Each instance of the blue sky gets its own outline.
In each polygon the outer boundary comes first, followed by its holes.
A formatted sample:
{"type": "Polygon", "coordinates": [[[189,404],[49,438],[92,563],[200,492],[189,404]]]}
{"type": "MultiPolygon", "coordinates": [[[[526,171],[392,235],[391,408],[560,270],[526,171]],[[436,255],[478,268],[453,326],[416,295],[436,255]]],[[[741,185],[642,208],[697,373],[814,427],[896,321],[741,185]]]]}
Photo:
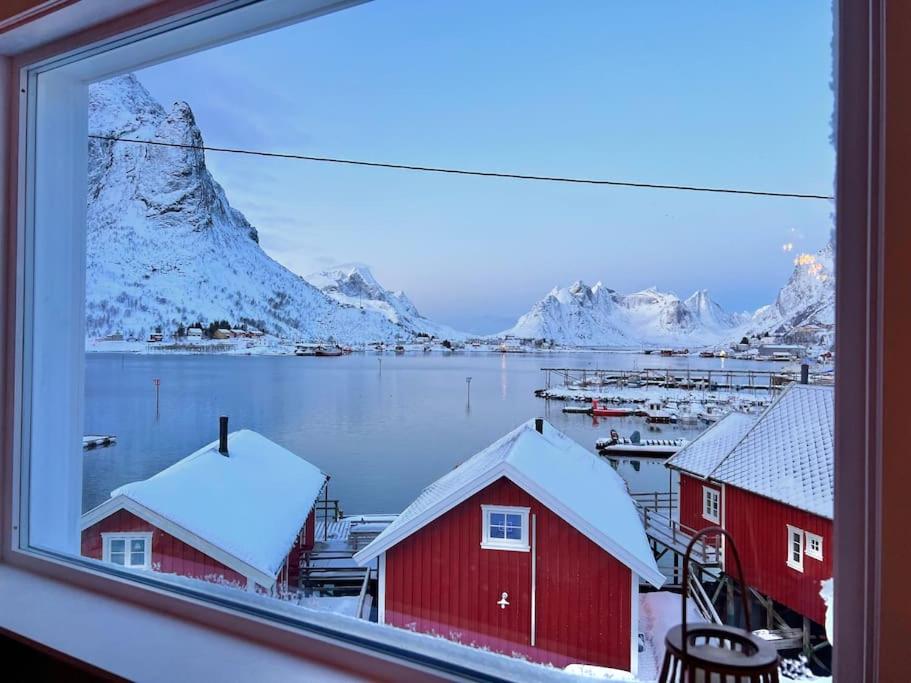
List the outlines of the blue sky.
{"type": "MultiPolygon", "coordinates": [[[[678,3],[595,0],[378,0],[348,10],[143,70],[137,76],[166,107],[178,99],[190,103],[207,144],[421,165],[825,194],[833,192],[834,152],[830,142],[832,17],[829,0],[678,3]]],[[[832,205],[824,201],[744,197],[445,176],[208,153],[208,165],[232,201],[260,231],[262,246],[275,258],[301,275],[349,260],[368,263],[384,286],[405,290],[424,314],[469,331],[490,332],[505,328],[554,286],[580,279],[629,292],[653,285],[683,296],[704,287],[727,309],[753,309],[772,300],[791,272],[795,252],[820,249],[832,229],[832,205]]]]}

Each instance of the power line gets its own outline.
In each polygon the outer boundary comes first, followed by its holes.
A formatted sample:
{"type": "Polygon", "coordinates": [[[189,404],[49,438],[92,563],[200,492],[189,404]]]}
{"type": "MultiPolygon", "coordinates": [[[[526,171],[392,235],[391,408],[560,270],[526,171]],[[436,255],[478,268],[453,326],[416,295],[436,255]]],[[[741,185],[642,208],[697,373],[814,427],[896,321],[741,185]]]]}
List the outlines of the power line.
{"type": "Polygon", "coordinates": [[[804,199],[823,200],[830,200],[834,198],[826,195],[698,186],[568,177],[534,175],[400,164],[304,155],[235,148],[206,146],[98,135],[89,135],[89,138],[109,141],[179,148],[273,158],[287,159],[336,164],[457,175],[580,184],[712,193],[804,199]]]}

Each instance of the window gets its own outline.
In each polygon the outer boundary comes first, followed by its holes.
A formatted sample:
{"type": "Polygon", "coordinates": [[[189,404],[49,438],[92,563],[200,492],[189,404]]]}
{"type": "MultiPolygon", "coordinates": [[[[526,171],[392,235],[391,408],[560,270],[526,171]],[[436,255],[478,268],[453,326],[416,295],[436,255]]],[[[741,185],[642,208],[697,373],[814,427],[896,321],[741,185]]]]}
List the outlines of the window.
{"type": "Polygon", "coordinates": [[[528,524],[529,508],[482,505],[482,538],[481,547],[486,549],[528,551],[529,547],[528,524]]]}
{"type": "Polygon", "coordinates": [[[151,565],[151,552],[152,532],[142,533],[102,533],[103,549],[103,560],[115,564],[130,568],[149,569],[151,565]]]}
{"type": "Polygon", "coordinates": [[[804,533],[802,529],[788,525],[787,530],[788,530],[787,565],[792,568],[802,572],[803,568],[804,540],[804,533]]]}
{"type": "Polygon", "coordinates": [[[808,532],[806,534],[806,554],[807,556],[817,560],[823,560],[823,541],[822,536],[808,532]]]}
{"type": "MultiPolygon", "coordinates": [[[[50,227],[54,225],[70,226],[81,222],[64,215],[73,206],[85,209],[83,197],[76,197],[78,201],[54,201],[56,191],[65,193],[70,185],[80,189],[79,183],[68,183],[65,172],[58,178],[40,168],[36,175],[37,189],[25,188],[36,194],[35,201],[28,204],[38,205],[37,219],[33,221],[39,229],[25,230],[28,239],[23,244],[30,245],[33,232],[36,253],[22,260],[34,264],[24,278],[25,283],[36,283],[34,292],[29,290],[29,313],[24,317],[22,328],[28,331],[29,337],[22,341],[27,361],[36,358],[40,361],[33,370],[28,366],[21,373],[29,382],[22,395],[32,399],[34,412],[21,421],[31,429],[23,448],[27,458],[20,469],[29,476],[34,475],[26,504],[32,503],[32,523],[22,527],[28,533],[27,544],[73,553],[78,552],[80,538],[73,538],[74,521],[100,504],[105,504],[113,491],[137,480],[150,481],[159,472],[175,464],[174,459],[186,457],[215,437],[211,415],[237,405],[233,400],[237,387],[263,407],[261,411],[246,411],[248,416],[269,415],[269,421],[261,419],[255,420],[266,435],[279,435],[276,438],[291,449],[302,445],[325,460],[313,464],[326,468],[340,483],[341,504],[356,506],[361,512],[401,512],[434,476],[448,470],[450,463],[429,458],[422,461],[428,465],[427,469],[414,467],[414,458],[401,447],[407,441],[407,445],[424,452],[432,439],[449,439],[450,435],[443,433],[439,423],[433,420],[415,420],[429,435],[411,429],[386,427],[387,422],[362,415],[361,409],[373,406],[387,411],[390,405],[406,405],[395,396],[389,401],[367,402],[362,399],[373,395],[361,389],[365,376],[379,388],[380,382],[385,396],[396,379],[388,369],[385,380],[381,380],[383,368],[397,362],[400,367],[418,362],[417,358],[433,358],[434,356],[416,356],[417,352],[450,356],[455,351],[447,338],[442,343],[433,336],[402,334],[404,345],[395,344],[395,353],[404,357],[392,361],[391,356],[373,358],[373,352],[391,354],[393,348],[388,339],[393,336],[398,341],[398,330],[387,332],[391,323],[371,312],[374,307],[362,305],[358,311],[346,301],[342,286],[325,285],[324,294],[317,299],[322,308],[316,308],[328,312],[325,325],[307,328],[307,334],[298,334],[297,329],[284,332],[282,327],[300,318],[308,322],[304,314],[296,317],[294,312],[284,313],[279,310],[289,306],[286,298],[308,301],[317,296],[312,289],[299,284],[299,276],[281,275],[280,280],[299,285],[289,298],[281,287],[266,292],[250,291],[246,287],[219,283],[216,295],[221,293],[233,303],[225,310],[233,310],[236,305],[238,312],[224,315],[231,320],[210,318],[205,301],[187,306],[184,299],[172,301],[165,295],[168,291],[181,291],[180,287],[170,287],[171,274],[180,273],[182,268],[195,268],[215,263],[214,259],[194,257],[183,264],[172,262],[166,249],[150,254],[147,267],[137,271],[135,268],[122,277],[128,289],[107,291],[105,263],[120,262],[112,259],[103,247],[135,244],[128,239],[116,243],[105,239],[105,233],[97,229],[89,246],[92,248],[90,264],[95,267],[81,273],[82,265],[73,255],[83,257],[87,252],[84,236],[78,229],[64,231],[60,237],[50,227]],[[403,452],[402,462],[388,462],[387,458],[371,458],[380,464],[384,475],[398,480],[395,487],[376,486],[374,478],[365,478],[366,485],[355,481],[361,478],[351,475],[360,468],[344,470],[335,454],[325,447],[327,443],[346,450],[348,453],[356,452],[356,444],[375,444],[369,450],[403,452]],[[302,421],[295,410],[318,404],[321,407],[342,406],[355,408],[351,421],[330,419],[345,436],[356,436],[357,442],[344,442],[332,433],[323,434],[325,421],[312,421],[320,431],[300,433],[297,444],[285,440],[302,421]],[[345,356],[351,349],[343,350],[331,335],[338,334],[336,326],[349,334],[351,329],[358,334],[350,337],[338,336],[339,344],[348,344],[352,339],[357,340],[356,355],[324,362],[302,357],[300,360],[280,358],[273,364],[282,368],[269,376],[268,387],[262,391],[247,391],[248,377],[242,375],[265,377],[253,363],[272,366],[273,360],[258,357],[274,355],[320,356],[345,356]],[[63,447],[77,443],[78,437],[86,434],[117,434],[119,444],[114,455],[100,449],[86,455],[71,452],[63,468],[59,455],[63,447]],[[212,375],[187,371],[188,362],[212,368],[223,361],[202,356],[202,351],[257,356],[248,363],[225,361],[241,371],[237,375],[234,372],[214,372],[212,375]],[[318,396],[300,398],[300,386],[317,386],[319,378],[328,372],[347,372],[345,363],[356,381],[322,382],[318,396]],[[143,364],[131,364],[131,355],[110,357],[105,354],[83,354],[82,344],[90,345],[94,351],[117,348],[119,349],[141,349],[150,353],[141,357],[143,364]],[[136,416],[141,411],[133,410],[136,404],[124,392],[135,392],[134,387],[142,387],[146,410],[138,420],[136,416]],[[261,301],[269,300],[264,310],[271,322],[259,324],[263,315],[250,316],[245,308],[261,301]],[[115,387],[105,381],[111,377],[108,366],[113,365],[123,369],[119,376],[125,379],[115,387]],[[353,385],[356,390],[351,396],[331,396],[327,387],[340,387],[346,390],[353,385]],[[385,432],[378,435],[358,431],[362,425],[380,425],[385,432]],[[164,311],[152,320],[146,302],[155,302],[155,307],[164,311]],[[65,338],[68,330],[78,331],[77,347],[65,338]],[[80,278],[86,276],[91,296],[79,302],[80,295],[87,290],[80,278]],[[375,335],[387,335],[383,341],[367,347],[364,340],[373,340],[375,335]],[[387,497],[367,498],[378,490],[387,497]],[[183,351],[199,352],[197,361],[183,351]],[[280,408],[273,410],[269,405],[273,397],[280,408]],[[294,344],[295,340],[305,340],[311,347],[294,344]],[[183,425],[183,421],[200,416],[193,424],[183,425]],[[161,419],[159,420],[159,386],[161,395],[161,419]],[[75,490],[82,478],[84,491],[75,490]],[[43,427],[50,421],[57,431],[43,427]],[[140,463],[146,469],[139,471],[133,466],[140,463]],[[199,385],[190,386],[184,379],[190,379],[199,385]],[[57,298],[76,293],[58,303],[57,298]],[[269,338],[263,340],[260,334],[265,330],[269,338]],[[128,451],[131,457],[116,457],[128,451]],[[302,382],[296,375],[306,373],[302,382]],[[206,325],[208,332],[195,325],[206,325]],[[391,442],[397,435],[401,443],[391,442]],[[69,286],[61,287],[58,282],[65,282],[69,286]],[[168,291],[158,282],[168,284],[168,291]],[[291,429],[282,421],[288,419],[291,429]],[[316,436],[324,439],[324,442],[318,442],[316,436]],[[439,471],[432,473],[430,465],[439,471]],[[83,335],[82,326],[89,330],[83,335]],[[168,352],[181,352],[172,356],[168,352]]],[[[481,547],[494,550],[529,551],[534,540],[534,519],[529,517],[529,509],[502,506],[483,506],[481,547]]],[[[84,169],[85,144],[81,137],[63,138],[70,146],[51,144],[58,129],[52,116],[57,112],[67,111],[67,107],[57,107],[57,100],[49,101],[46,94],[57,96],[65,75],[54,74],[42,81],[41,106],[36,109],[44,118],[33,128],[40,137],[35,146],[45,156],[60,152],[61,157],[75,156],[73,168],[84,169]]],[[[156,167],[173,169],[177,163],[170,163],[165,155],[166,146],[158,146],[152,155],[145,148],[130,145],[127,140],[107,140],[111,144],[91,143],[92,161],[97,162],[99,154],[118,154],[117,159],[125,162],[116,165],[90,164],[94,176],[90,179],[92,190],[98,189],[100,198],[107,189],[117,190],[109,198],[118,201],[134,194],[120,191],[123,187],[113,183],[101,186],[102,174],[95,174],[96,169],[113,169],[112,174],[119,170],[132,168],[130,162],[137,154],[161,163],[156,167]]],[[[151,564],[151,539],[133,533],[111,534],[104,537],[103,552],[100,551],[101,542],[90,546],[100,552],[98,557],[110,565],[102,569],[115,574],[121,567],[148,567],[151,564]]],[[[497,357],[501,375],[498,389],[506,400],[509,382],[522,364],[532,365],[535,373],[540,365],[540,360],[511,354],[537,348],[552,348],[556,342],[542,338],[533,343],[504,341],[497,357]]],[[[267,586],[269,581],[283,582],[287,590],[289,575],[281,577],[244,575],[248,548],[261,548],[260,538],[244,538],[234,548],[237,551],[231,556],[238,560],[234,575],[218,578],[227,585],[267,586]]],[[[479,370],[488,368],[483,364],[489,356],[478,354],[476,356],[461,355],[482,365],[476,374],[478,381],[472,387],[464,369],[465,362],[456,367],[458,386],[465,388],[465,416],[469,416],[473,388],[477,400],[479,392],[489,392],[493,382],[484,382],[479,370]]],[[[107,64],[94,70],[84,68],[73,81],[75,83],[71,99],[84,108],[82,84],[105,74],[124,71],[130,66],[111,57],[107,64]]],[[[182,202],[185,195],[205,198],[218,194],[213,190],[183,195],[173,190],[166,177],[159,188],[156,168],[135,177],[149,181],[150,193],[163,196],[162,202],[177,197],[182,202]]],[[[215,543],[223,538],[207,529],[198,529],[181,541],[187,544],[205,545],[209,556],[216,559],[228,551],[215,543]]],[[[300,536],[312,543],[316,538],[327,544],[328,524],[319,524],[330,516],[329,497],[321,498],[319,520],[315,531],[313,518],[300,536]]],[[[721,521],[720,491],[705,487],[702,516],[714,524],[721,521]]],[[[205,511],[205,521],[223,523],[228,518],[212,515],[211,508],[198,504],[193,486],[186,487],[191,492],[186,501],[175,497],[164,498],[170,504],[194,506],[193,512],[205,511]]],[[[586,418],[564,417],[567,425],[575,434],[570,434],[590,447],[595,435],[586,418]]],[[[498,327],[483,331],[485,336],[475,341],[456,342],[460,351],[467,344],[487,352],[494,353],[485,334],[494,334],[514,321],[486,323],[498,327]]],[[[192,117],[180,108],[168,119],[162,119],[162,129],[168,128],[171,133],[182,132],[172,128],[185,124],[191,128],[192,117]]],[[[247,254],[254,253],[257,242],[254,230],[244,228],[239,217],[230,235],[246,235],[249,239],[241,243],[247,254]]],[[[369,519],[358,530],[357,542],[369,542],[371,534],[381,533],[381,520],[369,519]]],[[[161,223],[170,225],[175,214],[184,211],[183,207],[171,204],[158,204],[160,211],[153,217],[163,217],[161,223]]],[[[190,168],[190,174],[181,171],[172,175],[199,181],[207,187],[207,177],[201,164],[190,168]]],[[[98,220],[100,210],[112,202],[92,201],[89,210],[94,226],[108,227],[104,220],[98,220]]],[[[689,424],[690,432],[701,428],[695,426],[695,413],[680,420],[680,426],[664,426],[665,432],[676,434],[689,424]]],[[[132,58],[132,64],[157,63],[167,57],[164,53],[150,56],[146,52],[132,58]]],[[[378,602],[384,588],[375,584],[376,576],[371,577],[368,572],[366,587],[371,597],[378,602]]],[[[651,417],[659,424],[670,424],[671,416],[663,412],[664,404],[652,406],[654,414],[651,417]]],[[[358,269],[343,274],[352,283],[371,283],[368,275],[358,269]]],[[[571,294],[582,300],[595,297],[601,286],[584,290],[573,287],[571,294]]],[[[231,449],[234,460],[209,459],[215,461],[213,466],[239,462],[243,456],[232,441],[231,449]]],[[[472,436],[472,424],[461,428],[465,434],[465,449],[460,445],[450,450],[471,453],[467,450],[472,436]]],[[[459,229],[434,231],[435,243],[439,236],[456,235],[463,242],[470,243],[470,235],[463,240],[459,229]]],[[[245,427],[244,409],[238,407],[231,424],[239,428],[245,427]]],[[[631,468],[635,474],[647,474],[649,463],[634,460],[631,468]]],[[[104,211],[100,217],[146,215],[116,210],[104,211]]],[[[242,534],[246,520],[240,516],[241,523],[226,524],[234,535],[242,534]]],[[[151,235],[176,233],[167,246],[177,246],[176,230],[148,230],[151,235]]],[[[474,547],[473,534],[476,533],[476,518],[473,517],[466,535],[474,547]]],[[[488,553],[486,557],[501,557],[511,562],[523,556],[510,556],[509,553],[488,553]]],[[[588,386],[584,368],[572,382],[588,386]]],[[[296,557],[284,557],[284,567],[299,567],[296,557]]],[[[156,563],[168,550],[156,542],[156,563]]],[[[415,395],[414,386],[400,389],[402,397],[415,395]]],[[[144,108],[139,114],[145,116],[149,98],[135,99],[144,108]]],[[[462,298],[458,282],[452,287],[453,298],[462,298]]],[[[251,262],[269,264],[257,251],[251,262]]],[[[50,169],[68,169],[68,165],[44,163],[50,169]]],[[[588,360],[575,361],[571,355],[570,361],[575,366],[591,365],[588,360]]],[[[524,402],[511,402],[510,407],[529,410],[524,402]]],[[[154,517],[155,510],[149,508],[135,513],[154,517]]],[[[534,244],[535,241],[522,233],[521,244],[534,244]]],[[[228,183],[228,195],[235,196],[236,190],[228,183]]],[[[344,260],[358,257],[358,254],[342,254],[344,260]]],[[[197,156],[188,156],[184,161],[197,163],[197,156]]],[[[244,178],[254,177],[255,173],[245,169],[244,178]]],[[[419,398],[415,403],[431,404],[433,401],[419,398]]],[[[164,477],[157,480],[158,484],[175,481],[164,477]]],[[[97,121],[92,121],[91,132],[99,130],[97,121]]],[[[210,31],[205,40],[211,42],[216,31],[210,31]]],[[[600,363],[610,356],[597,356],[594,362],[600,363]]],[[[550,231],[549,220],[542,221],[545,231],[550,231]]],[[[371,253],[369,244],[362,245],[364,253],[371,253]]],[[[195,139],[193,136],[176,135],[178,139],[195,139]]],[[[261,217],[251,217],[253,223],[262,223],[261,217]]],[[[102,107],[89,110],[103,115],[102,107]]],[[[129,96],[129,91],[124,87],[119,94],[129,96]]],[[[636,302],[643,297],[637,294],[630,301],[636,302]]],[[[440,244],[440,253],[447,253],[444,244],[440,244]]],[[[225,273],[225,277],[233,278],[237,273],[225,273]]],[[[707,385],[711,385],[711,376],[706,377],[707,385]]],[[[302,621],[310,619],[309,615],[302,616],[302,621]]],[[[189,236],[195,240],[197,230],[189,236]]],[[[268,272],[279,272],[277,266],[268,272]]],[[[356,587],[362,596],[368,594],[356,587]]],[[[625,477],[630,473],[620,468],[625,477]]],[[[193,45],[180,51],[195,49],[193,45]]],[[[486,444],[471,445],[472,449],[486,444]]],[[[593,254],[602,250],[590,249],[593,254]]],[[[246,603],[249,596],[241,596],[246,603]]],[[[473,319],[481,313],[472,313],[473,319]]],[[[119,126],[121,121],[110,122],[119,126]]],[[[384,607],[378,606],[379,615],[384,607]]]]}
{"type": "Polygon", "coordinates": [[[720,523],[720,492],[715,489],[707,487],[703,487],[703,518],[716,523],[720,523]]]}

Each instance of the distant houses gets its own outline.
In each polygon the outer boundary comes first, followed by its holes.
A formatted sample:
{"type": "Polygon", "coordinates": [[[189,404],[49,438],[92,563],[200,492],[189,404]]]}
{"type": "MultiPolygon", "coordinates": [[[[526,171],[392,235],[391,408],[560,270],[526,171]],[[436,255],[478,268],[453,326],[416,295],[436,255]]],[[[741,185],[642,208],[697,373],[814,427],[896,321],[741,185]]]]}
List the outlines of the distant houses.
{"type": "Polygon", "coordinates": [[[541,419],[520,426],[428,486],[402,514],[354,558],[363,567],[378,559],[378,605],[380,622],[558,666],[581,662],[635,672],[637,667],[639,583],[642,579],[658,588],[664,581],[650,549],[639,515],[622,479],[609,465],[541,419]]]}
{"type": "MultiPolygon", "coordinates": [[[[821,581],[833,577],[833,461],[834,392],[831,387],[793,383],[760,416],[731,413],[669,459],[666,465],[680,472],[679,505],[680,523],[694,529],[720,525],[734,536],[749,584],[764,595],[819,624],[825,623],[825,605],[819,594],[821,581]]],[[[725,548],[725,569],[731,570],[730,559],[725,548]]]]}
{"type": "Polygon", "coordinates": [[[301,553],[313,547],[315,530],[314,507],[328,479],[318,468],[254,431],[243,430],[228,434],[226,423],[218,441],[209,444],[153,476],[115,489],[108,500],[83,515],[81,522],[82,555],[124,567],[151,570],[231,585],[251,591],[278,593],[297,586],[301,553]]]}

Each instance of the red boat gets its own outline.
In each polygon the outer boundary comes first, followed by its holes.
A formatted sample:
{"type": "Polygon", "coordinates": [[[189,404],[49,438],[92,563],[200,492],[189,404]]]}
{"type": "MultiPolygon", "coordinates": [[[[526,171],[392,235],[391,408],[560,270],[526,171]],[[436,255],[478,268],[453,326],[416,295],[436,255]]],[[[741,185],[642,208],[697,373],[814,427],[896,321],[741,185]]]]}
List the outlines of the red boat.
{"type": "Polygon", "coordinates": [[[602,407],[599,406],[597,399],[593,399],[592,402],[591,415],[598,417],[624,417],[634,414],[633,410],[624,408],[602,407]]]}

